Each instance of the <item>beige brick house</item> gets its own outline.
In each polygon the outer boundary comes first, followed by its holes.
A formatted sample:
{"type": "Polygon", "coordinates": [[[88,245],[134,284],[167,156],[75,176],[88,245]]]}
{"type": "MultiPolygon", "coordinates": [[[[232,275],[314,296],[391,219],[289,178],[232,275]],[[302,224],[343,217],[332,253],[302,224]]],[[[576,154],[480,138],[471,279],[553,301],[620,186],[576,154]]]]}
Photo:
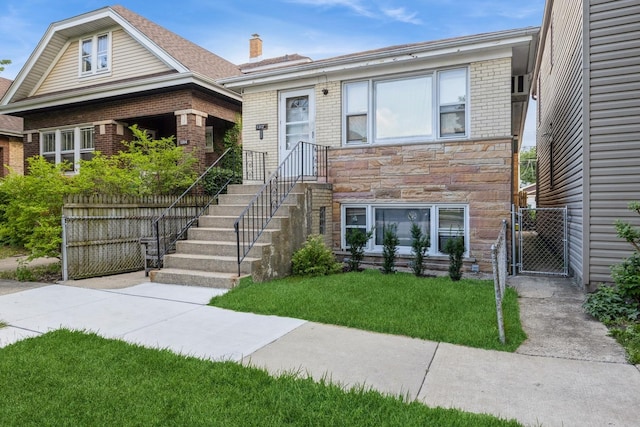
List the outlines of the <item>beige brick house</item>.
{"type": "Polygon", "coordinates": [[[221,144],[224,132],[232,126],[241,110],[241,96],[217,84],[215,79],[240,74],[238,67],[121,6],[114,6],[100,9],[51,24],[25,65],[0,102],[0,113],[22,118],[24,122],[24,158],[41,155],[52,162],[68,161],[77,166],[79,160],[90,158],[96,150],[110,156],[121,148],[120,141],[132,139],[128,127],[135,124],[156,138],[174,136],[177,142],[197,154],[202,168],[214,160],[216,144],[221,144]]]}
{"type": "Polygon", "coordinates": [[[347,254],[345,236],[354,228],[377,230],[367,246],[367,252],[373,261],[382,253],[382,226],[386,223],[397,223],[401,255],[410,255],[410,224],[415,220],[431,238],[429,263],[431,268],[446,268],[448,261],[442,245],[455,233],[465,237],[467,271],[491,272],[490,247],[497,237],[502,219],[508,218],[517,193],[517,158],[527,107],[530,75],[533,71],[539,28],[521,29],[385,48],[317,61],[304,61],[292,65],[243,67],[244,75],[222,79],[220,84],[243,95],[243,148],[267,153],[267,172],[271,173],[299,140],[329,147],[328,180],[333,186],[333,206],[329,240],[338,254],[347,254]]]}

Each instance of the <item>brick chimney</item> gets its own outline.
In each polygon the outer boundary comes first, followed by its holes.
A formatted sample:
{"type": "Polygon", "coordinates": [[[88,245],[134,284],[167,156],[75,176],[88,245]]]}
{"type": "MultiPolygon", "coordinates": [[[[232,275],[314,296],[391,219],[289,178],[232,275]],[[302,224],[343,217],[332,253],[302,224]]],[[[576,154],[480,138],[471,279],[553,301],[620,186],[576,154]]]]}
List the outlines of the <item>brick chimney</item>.
{"type": "Polygon", "coordinates": [[[261,60],[262,54],[262,41],[259,36],[259,34],[253,34],[250,40],[250,62],[256,62],[261,60]]]}

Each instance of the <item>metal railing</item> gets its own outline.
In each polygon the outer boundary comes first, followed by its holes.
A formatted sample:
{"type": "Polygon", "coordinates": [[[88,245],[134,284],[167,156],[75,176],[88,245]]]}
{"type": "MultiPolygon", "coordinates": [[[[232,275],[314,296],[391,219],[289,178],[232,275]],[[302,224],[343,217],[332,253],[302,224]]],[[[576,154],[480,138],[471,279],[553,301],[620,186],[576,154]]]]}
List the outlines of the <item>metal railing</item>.
{"type": "Polygon", "coordinates": [[[502,344],[506,342],[504,327],[502,304],[506,287],[507,265],[507,240],[506,236],[507,226],[507,221],[503,220],[499,235],[495,243],[491,247],[491,255],[494,277],[494,287],[496,303],[496,309],[499,337],[502,344]]]}
{"type": "Polygon", "coordinates": [[[237,239],[237,253],[238,275],[241,276],[241,264],[249,252],[260,237],[275,214],[297,183],[306,181],[304,179],[317,181],[321,177],[327,178],[328,147],[300,141],[296,145],[259,190],[235,222],[234,227],[237,239]]]}
{"type": "Polygon", "coordinates": [[[266,165],[265,167],[267,152],[258,152],[249,150],[245,150],[243,153],[243,181],[261,181],[262,183],[266,182],[266,165]]]}
{"type": "Polygon", "coordinates": [[[175,250],[176,241],[185,239],[188,230],[208,208],[212,204],[217,201],[219,195],[225,192],[229,184],[241,181],[241,173],[237,166],[242,164],[236,161],[237,150],[229,148],[186,190],[161,214],[152,221],[153,238],[151,242],[155,246],[154,251],[158,268],[162,267],[163,256],[175,250]],[[189,212],[186,216],[183,200],[190,195],[189,212]],[[230,168],[222,167],[231,164],[230,168]]]}

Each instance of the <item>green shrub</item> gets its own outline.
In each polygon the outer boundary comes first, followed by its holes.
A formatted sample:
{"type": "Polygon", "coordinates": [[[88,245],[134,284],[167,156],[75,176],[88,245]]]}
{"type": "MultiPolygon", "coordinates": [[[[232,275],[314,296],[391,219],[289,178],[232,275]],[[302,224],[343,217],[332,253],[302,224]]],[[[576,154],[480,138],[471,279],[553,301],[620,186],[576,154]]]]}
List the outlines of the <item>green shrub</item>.
{"type": "Polygon", "coordinates": [[[619,264],[612,267],[612,276],[617,286],[619,291],[623,298],[632,300],[636,304],[640,304],[640,253],[636,252],[619,264]]]}
{"type": "Polygon", "coordinates": [[[615,286],[611,286],[601,285],[595,292],[588,294],[583,306],[585,311],[606,325],[616,324],[617,323],[637,320],[640,315],[638,308],[626,300],[615,286]]]}
{"type": "Polygon", "coordinates": [[[358,228],[351,229],[348,229],[346,236],[346,240],[351,256],[348,261],[349,271],[360,271],[360,265],[364,257],[364,248],[373,235],[374,229],[366,232],[358,228]]]}
{"type": "Polygon", "coordinates": [[[382,272],[386,274],[396,273],[395,264],[399,242],[399,239],[397,235],[397,224],[388,224],[390,225],[383,224],[383,263],[382,272]]]}
{"type": "Polygon", "coordinates": [[[627,352],[628,361],[632,364],[640,364],[640,324],[633,324],[622,328],[613,328],[610,332],[613,337],[623,346],[624,346],[627,352]]]}
{"type": "Polygon", "coordinates": [[[130,142],[122,141],[127,150],[107,158],[96,152],[92,160],[80,161],[80,172],[74,176],[64,174],[70,168],[70,164],[53,165],[40,156],[28,158],[27,172],[24,176],[12,173],[0,181],[0,243],[25,248],[30,252],[29,259],[46,256],[59,257],[62,241],[61,215],[65,196],[72,194],[143,195],[178,195],[193,182],[197,175],[195,168],[197,159],[181,147],[177,147],[172,137],[159,140],[151,140],[146,133],[133,126],[134,140],[130,142]]]}
{"type": "Polygon", "coordinates": [[[312,277],[333,274],[342,271],[342,264],[337,262],[334,255],[330,249],[325,246],[324,239],[321,235],[310,235],[303,247],[294,253],[292,260],[292,269],[294,275],[307,276],[312,277]]]}
{"type": "Polygon", "coordinates": [[[459,281],[462,277],[463,256],[465,251],[464,240],[462,236],[458,235],[448,239],[445,244],[444,252],[448,254],[450,263],[449,266],[449,277],[454,281],[459,281]]]}
{"type": "Polygon", "coordinates": [[[411,244],[413,258],[411,262],[411,267],[415,276],[422,276],[424,269],[424,265],[423,265],[427,250],[430,244],[430,239],[429,235],[424,234],[419,224],[413,222],[411,228],[412,246],[411,244]]]}
{"type": "Polygon", "coordinates": [[[242,183],[242,147],[240,139],[241,137],[242,121],[240,116],[238,116],[234,125],[231,129],[227,130],[224,136],[224,152],[229,151],[221,160],[217,167],[210,170],[204,180],[205,192],[211,196],[223,191],[226,185],[242,183]]]}
{"type": "Polygon", "coordinates": [[[59,257],[62,238],[61,216],[64,196],[75,191],[72,185],[72,178],[65,175],[64,171],[67,165],[53,165],[40,156],[27,159],[29,173],[23,176],[12,172],[0,182],[0,199],[5,200],[0,221],[0,243],[25,248],[30,252],[30,259],[46,256],[59,257]]]}

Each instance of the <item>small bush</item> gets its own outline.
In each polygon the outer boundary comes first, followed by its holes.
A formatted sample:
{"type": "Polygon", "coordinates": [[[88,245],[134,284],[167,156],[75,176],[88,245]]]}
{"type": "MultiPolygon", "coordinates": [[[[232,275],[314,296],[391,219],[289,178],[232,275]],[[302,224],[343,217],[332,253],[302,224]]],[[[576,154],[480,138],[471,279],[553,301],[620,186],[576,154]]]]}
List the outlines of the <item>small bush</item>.
{"type": "Polygon", "coordinates": [[[630,303],[624,298],[616,287],[603,285],[594,292],[588,295],[583,305],[585,311],[606,325],[610,325],[618,323],[637,320],[640,315],[640,312],[637,307],[630,303]]]}
{"type": "Polygon", "coordinates": [[[411,265],[414,275],[418,276],[422,276],[424,271],[424,265],[423,265],[427,250],[430,244],[430,240],[429,235],[424,234],[419,224],[413,222],[411,227],[412,245],[411,244],[413,257],[411,265]]]}
{"type": "Polygon", "coordinates": [[[337,262],[331,250],[327,248],[321,235],[313,235],[308,237],[305,245],[294,254],[292,260],[292,267],[294,275],[306,276],[310,277],[328,275],[342,271],[342,265],[337,262]]]}
{"type": "Polygon", "coordinates": [[[629,257],[611,268],[613,278],[618,288],[619,292],[623,298],[633,300],[636,304],[640,304],[640,253],[636,252],[629,257]]]}
{"type": "Polygon", "coordinates": [[[627,352],[628,361],[632,364],[640,364],[640,324],[627,325],[625,328],[613,328],[610,332],[613,337],[623,346],[624,346],[627,352]]]}
{"type": "Polygon", "coordinates": [[[448,254],[450,262],[449,269],[449,277],[454,281],[459,281],[462,277],[463,256],[465,251],[464,238],[458,235],[447,240],[443,251],[448,254]]]}
{"type": "Polygon", "coordinates": [[[382,272],[386,274],[396,273],[395,264],[399,242],[399,239],[397,235],[397,224],[392,224],[386,225],[383,225],[383,265],[382,272]]]}
{"type": "Polygon", "coordinates": [[[365,232],[357,228],[350,229],[346,236],[346,240],[351,256],[348,262],[349,270],[352,271],[360,271],[360,265],[364,257],[364,248],[373,235],[374,230],[370,230],[369,232],[365,232]]]}

